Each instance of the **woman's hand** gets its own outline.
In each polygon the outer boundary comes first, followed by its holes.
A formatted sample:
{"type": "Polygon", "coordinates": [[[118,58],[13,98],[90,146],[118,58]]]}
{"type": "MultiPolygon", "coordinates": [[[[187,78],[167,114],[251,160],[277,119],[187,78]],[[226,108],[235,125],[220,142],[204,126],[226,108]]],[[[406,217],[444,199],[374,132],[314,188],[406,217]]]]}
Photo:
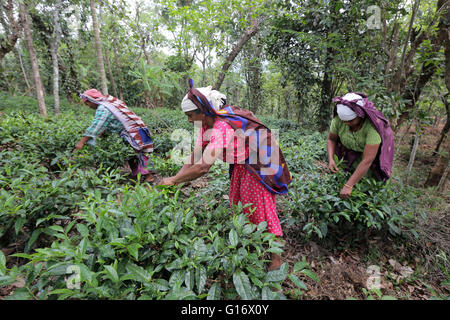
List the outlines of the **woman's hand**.
{"type": "Polygon", "coordinates": [[[340,192],[340,197],[345,200],[349,198],[351,194],[352,190],[353,187],[349,185],[345,184],[341,191],[340,192]]]}
{"type": "Polygon", "coordinates": [[[73,152],[75,152],[82,149],[88,140],[92,138],[91,137],[85,136],[83,136],[77,144],[74,149],[73,152]]]}
{"type": "Polygon", "coordinates": [[[74,152],[82,149],[84,145],[84,143],[80,142],[78,142],[73,151],[74,152]]]}
{"type": "Polygon", "coordinates": [[[169,186],[174,185],[176,184],[174,180],[174,177],[169,177],[162,179],[159,183],[158,185],[164,185],[169,186]]]}
{"type": "Polygon", "coordinates": [[[332,173],[335,173],[339,171],[338,167],[337,166],[335,161],[334,160],[330,160],[329,163],[328,167],[332,173]]]}

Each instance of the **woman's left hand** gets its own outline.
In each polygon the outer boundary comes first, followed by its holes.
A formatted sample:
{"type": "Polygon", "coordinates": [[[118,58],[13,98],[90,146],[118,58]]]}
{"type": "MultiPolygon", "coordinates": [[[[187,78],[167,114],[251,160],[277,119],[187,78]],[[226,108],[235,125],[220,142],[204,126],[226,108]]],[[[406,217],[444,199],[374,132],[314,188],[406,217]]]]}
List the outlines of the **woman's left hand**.
{"type": "Polygon", "coordinates": [[[173,177],[168,177],[163,179],[159,182],[158,186],[159,185],[164,185],[168,186],[175,185],[175,183],[173,177]]]}
{"type": "Polygon", "coordinates": [[[345,185],[344,186],[340,192],[340,197],[345,200],[349,198],[351,194],[352,190],[352,187],[345,185]]]}

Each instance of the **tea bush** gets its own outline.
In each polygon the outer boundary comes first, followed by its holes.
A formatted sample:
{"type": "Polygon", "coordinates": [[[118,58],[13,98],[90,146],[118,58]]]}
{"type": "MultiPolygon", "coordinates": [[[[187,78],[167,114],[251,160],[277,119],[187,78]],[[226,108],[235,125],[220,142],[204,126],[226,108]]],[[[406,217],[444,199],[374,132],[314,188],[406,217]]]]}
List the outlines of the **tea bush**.
{"type": "MultiPolygon", "coordinates": [[[[121,169],[125,159],[135,155],[134,151],[115,135],[102,136],[95,147],[87,146],[74,154],[73,148],[92,119],[94,111],[76,104],[63,103],[64,112],[57,116],[50,114],[45,120],[38,115],[36,102],[26,97],[12,97],[0,94],[0,155],[0,242],[5,246],[21,237],[23,242],[19,252],[13,255],[21,259],[21,264],[8,268],[5,256],[0,252],[0,286],[6,286],[24,277],[26,287],[17,289],[11,298],[38,299],[284,299],[280,284],[287,278],[299,288],[305,291],[306,285],[294,274],[288,274],[289,267],[286,263],[277,271],[265,272],[264,265],[271,253],[282,253],[283,247],[266,229],[266,224],[252,225],[243,214],[242,205],[232,210],[228,200],[229,166],[219,162],[213,166],[208,174],[208,181],[201,186],[185,188],[168,187],[152,188],[138,183],[132,187],[121,169]]],[[[289,120],[266,117],[262,121],[272,129],[280,129],[279,142],[294,179],[288,195],[280,200],[288,224],[301,224],[308,237],[314,234],[321,238],[327,237],[330,229],[369,230],[386,228],[394,235],[413,230],[416,214],[414,196],[409,190],[391,182],[384,184],[364,177],[355,187],[351,198],[343,201],[338,194],[349,175],[342,171],[337,175],[325,174],[317,166],[327,160],[326,135],[301,129],[289,120]]],[[[156,150],[150,157],[156,171],[163,176],[172,176],[182,167],[172,156],[171,150],[181,142],[171,137],[175,129],[183,129],[190,133],[195,131],[180,110],[163,109],[151,110],[131,107],[150,128],[156,150]]],[[[318,280],[302,261],[293,270],[318,280]]]]}
{"type": "MultiPolygon", "coordinates": [[[[98,194],[92,193],[80,204],[81,210],[67,226],[53,226],[54,236],[58,238],[49,248],[37,248],[33,254],[18,253],[14,255],[31,261],[21,268],[12,268],[6,277],[0,278],[0,284],[10,283],[20,274],[25,274],[27,287],[18,293],[41,299],[66,299],[70,298],[94,299],[98,298],[117,299],[215,299],[223,298],[264,299],[284,298],[281,294],[272,292],[271,287],[277,287],[288,275],[286,263],[280,270],[269,272],[264,271],[264,256],[271,252],[281,253],[281,244],[275,241],[275,235],[266,232],[266,223],[253,226],[243,214],[230,215],[230,208],[222,205],[202,211],[193,210],[191,205],[199,200],[194,196],[181,199],[179,188],[150,189],[138,184],[134,189],[127,187],[121,189],[121,201],[111,194],[104,199],[98,194]],[[78,288],[71,287],[66,276],[77,269],[78,288]]],[[[241,205],[236,211],[242,212],[241,205]]]]}
{"type": "Polygon", "coordinates": [[[351,197],[346,200],[340,198],[339,193],[350,176],[350,172],[345,172],[341,166],[339,173],[333,174],[322,173],[318,170],[295,175],[296,183],[291,190],[289,206],[293,218],[290,223],[300,222],[304,224],[303,229],[309,238],[313,233],[322,239],[326,236],[330,227],[344,231],[359,231],[387,229],[393,235],[400,235],[405,232],[414,232],[413,228],[418,215],[423,213],[417,211],[416,196],[407,190],[395,187],[390,179],[387,183],[364,177],[354,186],[351,197]]]}

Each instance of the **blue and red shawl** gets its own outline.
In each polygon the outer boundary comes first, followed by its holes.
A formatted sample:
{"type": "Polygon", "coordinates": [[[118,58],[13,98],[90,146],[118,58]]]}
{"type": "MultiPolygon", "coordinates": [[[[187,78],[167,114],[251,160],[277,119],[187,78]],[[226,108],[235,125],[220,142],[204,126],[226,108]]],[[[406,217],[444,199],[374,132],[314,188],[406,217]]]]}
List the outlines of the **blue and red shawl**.
{"type": "Polygon", "coordinates": [[[292,177],[290,173],[286,162],[278,144],[272,135],[271,130],[261,123],[254,115],[251,111],[238,108],[240,107],[226,105],[217,111],[213,107],[206,97],[199,91],[193,87],[193,82],[190,78],[189,85],[188,98],[195,104],[202,113],[210,116],[219,117],[226,122],[236,131],[243,135],[246,144],[249,148],[249,156],[245,161],[244,167],[272,194],[284,194],[288,193],[288,186],[292,181],[292,177]]]}

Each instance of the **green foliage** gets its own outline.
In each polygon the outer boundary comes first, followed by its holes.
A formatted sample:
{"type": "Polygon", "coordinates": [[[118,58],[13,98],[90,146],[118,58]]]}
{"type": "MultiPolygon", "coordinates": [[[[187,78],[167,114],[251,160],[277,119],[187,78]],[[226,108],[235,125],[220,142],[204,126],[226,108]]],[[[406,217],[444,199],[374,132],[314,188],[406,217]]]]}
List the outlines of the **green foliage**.
{"type": "Polygon", "coordinates": [[[264,257],[275,245],[275,236],[266,232],[266,224],[252,225],[243,214],[235,214],[230,218],[230,208],[222,205],[214,209],[196,213],[192,209],[192,202],[197,200],[195,195],[182,200],[179,188],[149,189],[145,186],[138,185],[134,189],[127,187],[121,189],[121,201],[111,194],[104,199],[96,194],[91,194],[81,203],[77,218],[64,227],[53,227],[54,234],[58,239],[48,248],[37,248],[33,254],[15,254],[30,261],[20,271],[26,274],[28,289],[35,294],[42,292],[42,299],[65,299],[72,298],[94,299],[98,298],[119,299],[174,299],[219,298],[222,290],[227,297],[260,298],[263,289],[281,281],[286,277],[268,278],[264,269],[264,257]],[[79,288],[68,288],[67,279],[70,267],[78,272],[79,288]],[[213,287],[208,279],[218,279],[213,287]]]}
{"type": "Polygon", "coordinates": [[[335,174],[322,174],[318,172],[309,172],[294,176],[297,182],[291,190],[291,201],[289,205],[292,211],[293,222],[303,221],[303,229],[309,237],[314,234],[321,238],[326,237],[329,228],[337,229],[341,232],[355,231],[363,232],[367,230],[378,230],[387,229],[392,235],[400,235],[407,231],[416,234],[413,228],[418,214],[416,201],[413,194],[405,189],[400,189],[394,186],[391,181],[385,182],[378,181],[372,178],[364,177],[354,187],[350,198],[346,200],[340,198],[339,193],[350,176],[350,172],[345,172],[343,168],[339,162],[340,170],[335,174]]]}
{"type": "MultiPolygon", "coordinates": [[[[127,157],[135,152],[114,135],[100,137],[95,147],[88,146],[73,154],[73,147],[92,118],[92,111],[79,112],[79,106],[68,106],[64,114],[41,119],[34,105],[25,98],[9,98],[0,122],[0,237],[5,243],[23,239],[23,249],[14,255],[21,260],[21,266],[8,267],[4,254],[0,255],[0,286],[7,286],[22,278],[26,280],[25,288],[17,289],[10,299],[285,299],[281,285],[288,280],[296,287],[290,294],[299,298],[308,288],[303,279],[319,280],[304,258],[294,265],[291,274],[287,262],[278,270],[265,272],[265,264],[271,253],[281,254],[284,248],[268,230],[265,222],[254,226],[243,213],[245,208],[240,203],[231,209],[223,194],[229,187],[228,165],[218,163],[211,168],[207,185],[198,190],[174,186],[149,188],[147,184],[128,185],[120,168],[127,157]],[[23,99],[25,111],[17,112],[23,99]]],[[[326,159],[325,134],[300,129],[289,120],[267,118],[263,121],[272,129],[281,129],[279,141],[294,179],[288,199],[282,199],[289,223],[303,223],[307,235],[327,236],[328,228],[346,227],[364,230],[388,227],[392,234],[399,234],[414,221],[414,204],[406,196],[407,191],[390,183],[382,184],[370,179],[363,179],[354,189],[352,197],[346,201],[340,199],[337,194],[348,176],[342,171],[336,175],[323,175],[317,169],[317,163],[326,159]]],[[[150,128],[156,147],[151,157],[155,169],[163,176],[174,175],[181,166],[168,157],[172,148],[179,142],[171,136],[174,128],[192,131],[181,110],[160,109],[154,110],[135,108],[150,128]]]]}
{"type": "Polygon", "coordinates": [[[150,101],[147,102],[147,107],[152,107],[165,106],[162,102],[165,98],[171,97],[174,93],[174,90],[180,90],[178,83],[178,74],[170,71],[164,70],[162,66],[148,64],[142,59],[138,70],[130,70],[129,74],[136,79],[130,84],[142,84],[143,88],[143,92],[140,94],[150,101]]]}

